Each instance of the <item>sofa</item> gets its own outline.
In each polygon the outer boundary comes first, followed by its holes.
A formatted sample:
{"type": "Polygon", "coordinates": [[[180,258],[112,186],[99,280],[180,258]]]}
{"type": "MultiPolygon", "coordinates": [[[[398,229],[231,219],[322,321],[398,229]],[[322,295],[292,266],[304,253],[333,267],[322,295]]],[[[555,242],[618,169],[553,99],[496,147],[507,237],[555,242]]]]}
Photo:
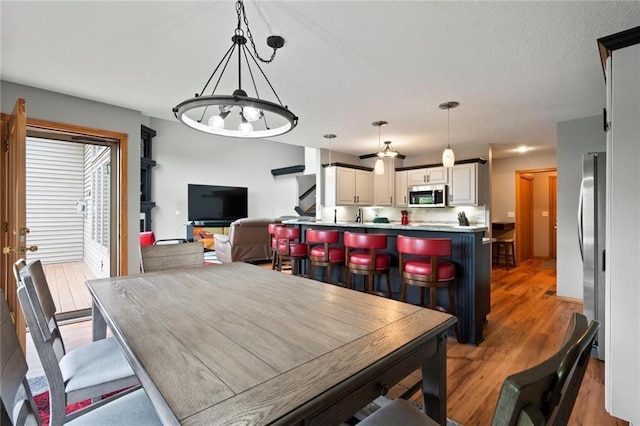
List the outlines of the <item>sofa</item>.
{"type": "Polygon", "coordinates": [[[279,223],[281,219],[259,218],[243,218],[235,221],[230,224],[228,235],[218,234],[214,234],[216,256],[219,262],[226,263],[241,261],[249,262],[266,261],[271,260],[271,245],[270,236],[268,232],[268,225],[271,223],[279,223]]]}

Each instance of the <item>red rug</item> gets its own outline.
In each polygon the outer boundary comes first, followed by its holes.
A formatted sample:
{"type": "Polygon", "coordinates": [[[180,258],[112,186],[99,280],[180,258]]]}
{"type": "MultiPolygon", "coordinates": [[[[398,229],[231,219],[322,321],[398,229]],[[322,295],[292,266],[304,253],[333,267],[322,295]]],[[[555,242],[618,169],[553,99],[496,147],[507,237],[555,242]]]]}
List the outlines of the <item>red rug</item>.
{"type": "MultiPolygon", "coordinates": [[[[49,390],[42,393],[34,396],[34,398],[42,424],[42,426],[48,426],[50,418],[49,403],[49,390]]],[[[68,405],[67,404],[66,411],[67,414],[71,413],[91,404],[91,399],[86,400],[82,401],[68,405]]]]}

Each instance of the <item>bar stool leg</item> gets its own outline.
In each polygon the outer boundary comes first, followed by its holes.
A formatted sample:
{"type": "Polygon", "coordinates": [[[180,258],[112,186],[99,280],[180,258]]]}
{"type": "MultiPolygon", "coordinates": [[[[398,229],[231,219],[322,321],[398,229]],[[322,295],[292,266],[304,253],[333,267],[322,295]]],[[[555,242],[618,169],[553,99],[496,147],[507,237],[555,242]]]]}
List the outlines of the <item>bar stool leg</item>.
{"type": "Polygon", "coordinates": [[[386,279],[387,297],[388,298],[392,298],[392,288],[391,286],[390,273],[388,269],[385,275],[386,279]]]}

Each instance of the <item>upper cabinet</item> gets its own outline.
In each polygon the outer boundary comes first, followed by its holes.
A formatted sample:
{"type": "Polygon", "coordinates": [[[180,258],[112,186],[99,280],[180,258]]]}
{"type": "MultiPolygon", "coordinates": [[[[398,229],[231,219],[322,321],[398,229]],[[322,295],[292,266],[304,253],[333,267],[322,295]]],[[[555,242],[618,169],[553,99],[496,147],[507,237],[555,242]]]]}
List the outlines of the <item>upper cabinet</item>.
{"type": "Polygon", "coordinates": [[[407,207],[408,203],[408,180],[408,170],[401,171],[395,172],[395,207],[407,207]]]}
{"type": "Polygon", "coordinates": [[[378,206],[394,206],[394,197],[395,189],[394,185],[395,175],[395,170],[392,157],[383,159],[385,166],[385,172],[381,175],[374,174],[374,196],[373,205],[378,206]]]}
{"type": "Polygon", "coordinates": [[[478,196],[478,186],[479,182],[478,175],[478,163],[463,164],[455,165],[449,169],[449,206],[461,206],[476,205],[480,204],[478,196]]]}
{"type": "Polygon", "coordinates": [[[373,175],[371,171],[345,167],[335,166],[330,166],[325,168],[325,200],[324,204],[327,206],[368,206],[373,204],[373,175]]]}
{"type": "Polygon", "coordinates": [[[443,167],[432,167],[428,168],[424,168],[411,170],[408,170],[408,179],[407,177],[408,186],[415,186],[427,184],[444,184],[448,183],[448,179],[447,168],[443,167]]]}

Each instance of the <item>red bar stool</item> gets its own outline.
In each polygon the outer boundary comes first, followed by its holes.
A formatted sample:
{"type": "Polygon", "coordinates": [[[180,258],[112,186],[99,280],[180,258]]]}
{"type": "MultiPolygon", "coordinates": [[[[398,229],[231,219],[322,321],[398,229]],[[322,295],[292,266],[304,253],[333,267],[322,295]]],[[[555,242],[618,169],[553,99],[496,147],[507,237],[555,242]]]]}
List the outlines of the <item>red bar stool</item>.
{"type": "Polygon", "coordinates": [[[277,239],[275,235],[275,228],[282,225],[275,223],[269,223],[268,226],[268,232],[270,237],[271,243],[272,268],[272,270],[275,270],[277,265],[278,257],[277,243],[277,239]]]}
{"type": "Polygon", "coordinates": [[[392,294],[390,276],[389,270],[390,266],[390,257],[388,253],[380,253],[379,250],[384,250],[387,246],[387,236],[384,234],[368,234],[345,232],[344,237],[346,276],[346,287],[351,288],[351,274],[366,275],[366,291],[373,294],[374,275],[385,275],[386,279],[387,297],[391,298],[392,294]]]}
{"type": "MultiPolygon", "coordinates": [[[[451,262],[439,258],[439,256],[451,257],[452,251],[452,239],[444,239],[409,237],[398,235],[397,240],[397,250],[399,254],[399,269],[402,280],[401,301],[406,302],[407,285],[420,286],[420,304],[425,307],[425,289],[430,288],[430,299],[427,308],[449,313],[457,317],[455,297],[453,284],[455,277],[455,265],[451,262]],[[436,288],[448,288],[450,311],[436,304],[436,288]]],[[[458,342],[462,342],[458,325],[457,323],[453,325],[456,338],[458,342]]]]}
{"type": "Polygon", "coordinates": [[[274,230],[277,241],[277,270],[282,272],[282,265],[283,261],[290,261],[292,266],[292,274],[298,275],[301,265],[302,260],[307,259],[307,244],[299,242],[300,235],[300,231],[298,227],[277,226],[274,230]]]}
{"type": "Polygon", "coordinates": [[[308,277],[314,279],[313,268],[317,266],[327,268],[326,281],[332,284],[332,268],[344,264],[345,255],[345,251],[343,247],[329,246],[339,242],[339,231],[335,230],[322,230],[306,229],[307,257],[309,261],[308,273],[308,277]]]}

